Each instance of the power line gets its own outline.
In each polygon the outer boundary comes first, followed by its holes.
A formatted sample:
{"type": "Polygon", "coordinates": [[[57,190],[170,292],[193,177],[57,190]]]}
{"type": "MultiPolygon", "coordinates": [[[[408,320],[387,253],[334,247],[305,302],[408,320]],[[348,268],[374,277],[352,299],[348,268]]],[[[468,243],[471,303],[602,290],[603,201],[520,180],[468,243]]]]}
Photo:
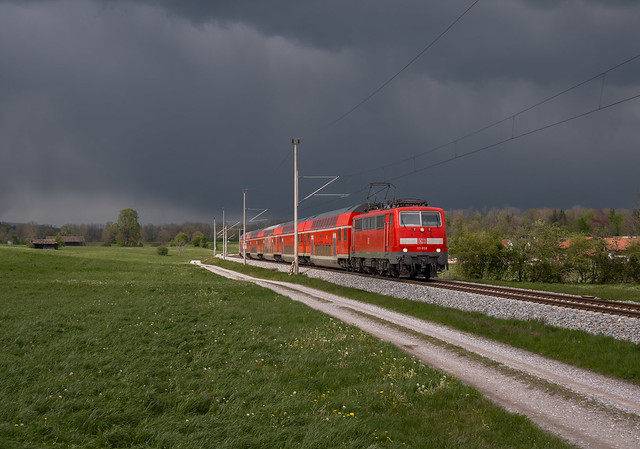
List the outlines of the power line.
{"type": "MultiPolygon", "coordinates": [[[[432,152],[447,146],[458,141],[504,122],[518,115],[531,110],[574,89],[603,76],[603,82],[599,96],[598,106],[589,110],[575,115],[516,135],[512,132],[512,136],[475,149],[459,155],[457,152],[450,158],[418,168],[414,166],[413,170],[409,170],[397,176],[384,180],[390,182],[433,168],[440,166],[458,159],[472,155],[498,146],[514,140],[534,134],[590,115],[600,111],[614,107],[640,98],[640,93],[636,94],[630,96],[603,106],[602,103],[602,91],[604,88],[604,78],[606,74],[636,59],[640,58],[639,54],[621,63],[616,65],[605,71],[558,93],[553,95],[506,118],[472,132],[458,139],[405,159],[373,169],[368,170],[361,172],[352,174],[346,177],[360,176],[366,173],[387,168],[405,163],[418,157],[432,152]]],[[[364,187],[349,193],[355,195],[367,189],[364,187]]],[[[336,200],[321,203],[328,204],[336,200]]]]}
{"type": "MultiPolygon", "coordinates": [[[[585,117],[599,111],[606,109],[640,98],[640,94],[636,94],[631,96],[604,106],[599,105],[597,108],[584,112],[532,130],[510,137],[476,149],[460,155],[457,154],[450,158],[421,168],[410,171],[390,179],[389,181],[391,181],[432,168],[436,167],[460,158],[472,155],[491,148],[498,146],[507,142],[531,135],[574,120],[585,117]]],[[[357,192],[363,191],[362,189],[357,192]]]]}
{"type": "Polygon", "coordinates": [[[336,119],[325,126],[323,129],[326,129],[334,125],[352,113],[361,106],[368,101],[388,85],[403,72],[423,55],[427,51],[434,45],[481,0],[475,0],[472,4],[465,9],[452,23],[424,48],[402,68],[400,70],[387,80],[361,101],[346,112],[341,115],[336,119]]]}
{"type": "MultiPolygon", "coordinates": [[[[468,138],[511,120],[515,122],[516,117],[534,109],[538,107],[589,83],[601,77],[603,81],[601,88],[598,108],[585,114],[581,114],[575,117],[543,127],[528,133],[522,134],[516,137],[521,137],[574,119],[595,112],[600,109],[604,109],[620,103],[618,101],[602,108],[602,93],[604,89],[604,81],[607,74],[639,58],[640,58],[640,53],[626,60],[611,67],[610,68],[572,86],[550,96],[540,101],[506,117],[448,142],[413,155],[404,159],[370,169],[355,173],[350,174],[349,176],[356,176],[391,167],[396,165],[400,165],[444,148],[451,145],[456,146],[458,142],[468,138]]],[[[500,142],[501,143],[511,140],[514,136],[512,130],[512,138],[506,139],[500,142]]],[[[632,97],[622,102],[637,98],[632,97]]]]}

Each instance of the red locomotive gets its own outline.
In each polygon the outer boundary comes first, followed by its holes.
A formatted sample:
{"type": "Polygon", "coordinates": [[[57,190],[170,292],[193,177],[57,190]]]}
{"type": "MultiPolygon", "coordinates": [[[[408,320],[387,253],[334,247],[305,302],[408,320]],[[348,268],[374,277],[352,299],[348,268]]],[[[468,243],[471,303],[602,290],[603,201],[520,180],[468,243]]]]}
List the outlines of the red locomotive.
{"type": "MultiPolygon", "coordinates": [[[[426,206],[426,202],[419,200],[398,200],[389,202],[373,204],[367,203],[314,216],[298,221],[298,255],[300,264],[334,267],[340,267],[347,270],[397,277],[402,276],[414,277],[421,275],[430,278],[447,267],[447,254],[446,231],[443,209],[426,206]]],[[[252,258],[291,262],[294,258],[294,223],[290,222],[246,233],[246,246],[247,256],[252,258]]]]}

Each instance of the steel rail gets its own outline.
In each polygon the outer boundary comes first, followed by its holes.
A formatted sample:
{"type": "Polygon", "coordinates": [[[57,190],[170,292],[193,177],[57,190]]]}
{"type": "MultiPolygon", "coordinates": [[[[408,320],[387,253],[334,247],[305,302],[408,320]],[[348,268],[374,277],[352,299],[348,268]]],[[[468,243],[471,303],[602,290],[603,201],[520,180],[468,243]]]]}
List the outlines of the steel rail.
{"type": "Polygon", "coordinates": [[[594,297],[563,294],[522,289],[502,287],[436,279],[429,282],[429,286],[457,291],[494,296],[503,298],[550,305],[566,308],[570,308],[630,317],[640,319],[640,303],[608,300],[594,297]]]}

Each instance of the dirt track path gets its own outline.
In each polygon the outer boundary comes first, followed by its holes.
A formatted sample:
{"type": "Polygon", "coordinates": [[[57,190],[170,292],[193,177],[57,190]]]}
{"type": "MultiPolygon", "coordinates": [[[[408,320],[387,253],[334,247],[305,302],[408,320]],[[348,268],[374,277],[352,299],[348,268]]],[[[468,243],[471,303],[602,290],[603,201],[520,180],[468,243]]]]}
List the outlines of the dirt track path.
{"type": "Polygon", "coordinates": [[[541,427],[576,445],[587,448],[640,448],[640,387],[583,370],[518,349],[381,308],[294,284],[258,279],[218,267],[191,262],[221,276],[242,281],[253,282],[358,327],[379,339],[390,342],[428,365],[455,376],[465,383],[474,387],[495,403],[512,412],[524,414],[541,427]]]}

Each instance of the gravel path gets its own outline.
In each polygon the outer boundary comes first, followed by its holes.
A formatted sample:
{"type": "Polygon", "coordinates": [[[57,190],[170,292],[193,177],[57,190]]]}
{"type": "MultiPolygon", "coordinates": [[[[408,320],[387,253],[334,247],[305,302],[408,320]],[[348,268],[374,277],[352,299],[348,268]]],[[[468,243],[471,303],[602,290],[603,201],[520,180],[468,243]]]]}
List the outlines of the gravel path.
{"type": "MultiPolygon", "coordinates": [[[[607,314],[561,308],[547,305],[531,303],[470,293],[455,292],[423,285],[399,283],[392,280],[379,279],[357,276],[345,273],[302,267],[299,272],[309,277],[321,279],[340,285],[404,299],[408,299],[436,304],[461,310],[477,312],[498,318],[526,320],[530,319],[539,320],[553,326],[586,331],[593,334],[599,334],[640,343],[640,320],[634,318],[614,316],[607,314]]],[[[270,269],[275,269],[285,272],[289,271],[289,265],[250,260],[248,263],[270,269]]],[[[228,258],[237,261],[241,259],[228,258]]]]}
{"type": "MultiPolygon", "coordinates": [[[[502,344],[367,304],[293,284],[256,279],[219,267],[200,265],[214,273],[234,279],[256,283],[358,327],[382,340],[389,341],[427,364],[457,377],[480,391],[490,399],[510,411],[525,414],[541,427],[579,446],[589,448],[640,448],[640,387],[583,370],[502,344]],[[420,337],[432,337],[435,342],[420,337]],[[456,346],[455,350],[444,344],[456,346]]],[[[381,287],[367,278],[368,290],[382,288],[400,288],[396,285],[381,287]]]]}

